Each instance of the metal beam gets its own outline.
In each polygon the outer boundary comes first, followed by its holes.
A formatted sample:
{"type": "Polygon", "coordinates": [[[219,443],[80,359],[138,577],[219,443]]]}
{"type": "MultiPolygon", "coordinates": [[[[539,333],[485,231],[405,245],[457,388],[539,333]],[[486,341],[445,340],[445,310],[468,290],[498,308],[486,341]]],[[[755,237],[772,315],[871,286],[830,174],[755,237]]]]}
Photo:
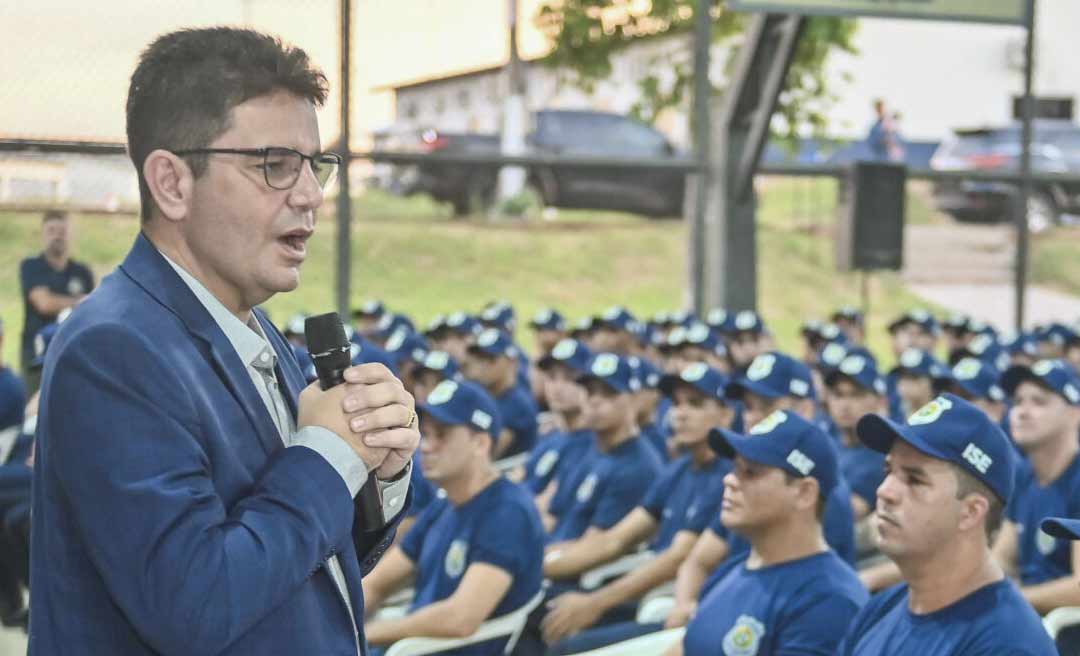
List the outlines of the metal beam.
{"type": "Polygon", "coordinates": [[[1031,147],[1034,112],[1033,81],[1035,30],[1035,0],[1028,0],[1028,13],[1026,29],[1024,89],[1022,103],[1022,131],[1020,173],[1021,177],[1015,224],[1017,239],[1016,259],[1014,267],[1015,319],[1015,330],[1019,333],[1023,330],[1025,311],[1025,301],[1029,248],[1028,205],[1032,192],[1031,147]]]}
{"type": "Polygon", "coordinates": [[[349,175],[351,127],[350,116],[351,102],[350,98],[351,62],[351,0],[340,0],[340,60],[341,70],[340,93],[340,137],[342,162],[338,180],[339,190],[337,199],[336,290],[336,305],[342,318],[346,320],[349,315],[351,271],[351,218],[352,210],[349,175]]]}
{"type": "Polygon", "coordinates": [[[688,222],[688,265],[689,293],[691,305],[701,317],[707,312],[704,284],[706,272],[706,210],[710,171],[708,167],[711,140],[710,127],[710,110],[712,86],[709,76],[712,33],[712,12],[713,0],[698,0],[695,12],[694,47],[694,85],[692,130],[694,145],[694,157],[699,166],[696,176],[687,176],[686,192],[684,203],[684,215],[688,222]]]}

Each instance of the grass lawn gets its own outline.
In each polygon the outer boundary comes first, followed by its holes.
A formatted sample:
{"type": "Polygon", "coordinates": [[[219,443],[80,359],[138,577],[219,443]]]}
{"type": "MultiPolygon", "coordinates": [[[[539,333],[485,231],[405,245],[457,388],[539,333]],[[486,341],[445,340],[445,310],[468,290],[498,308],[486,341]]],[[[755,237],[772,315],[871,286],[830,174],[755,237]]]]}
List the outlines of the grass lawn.
{"type": "Polygon", "coordinates": [[[1032,237],[1031,243],[1030,270],[1032,283],[1046,285],[1069,294],[1080,295],[1080,227],[1059,227],[1050,232],[1032,237]]]}
{"type": "MultiPolygon", "coordinates": [[[[399,199],[371,191],[355,204],[353,284],[353,299],[380,298],[424,324],[437,314],[462,309],[476,311],[488,300],[504,298],[514,302],[521,323],[544,305],[556,306],[573,319],[620,302],[642,317],[683,306],[686,285],[686,231],[680,221],[656,221],[609,213],[563,212],[557,220],[491,224],[483,220],[451,221],[447,209],[422,199],[399,199]]],[[[760,306],[783,347],[797,349],[797,327],[803,319],[822,316],[839,305],[860,302],[858,274],[838,274],[832,270],[831,215],[835,193],[830,181],[769,180],[762,183],[759,271],[760,306]]],[[[39,214],[0,213],[0,314],[8,328],[3,350],[5,361],[14,361],[23,316],[16,273],[21,258],[39,251],[39,214]]],[[[327,203],[309,250],[301,287],[294,293],[276,297],[267,304],[272,316],[281,323],[295,311],[321,312],[333,307],[335,229],[332,203],[327,203]]],[[[91,265],[99,279],[120,263],[138,230],[137,217],[115,215],[81,215],[75,220],[75,256],[91,265]]],[[[888,358],[883,325],[902,310],[919,304],[892,274],[875,274],[870,281],[872,346],[888,358]]],[[[528,346],[527,328],[518,337],[528,346]]]]}

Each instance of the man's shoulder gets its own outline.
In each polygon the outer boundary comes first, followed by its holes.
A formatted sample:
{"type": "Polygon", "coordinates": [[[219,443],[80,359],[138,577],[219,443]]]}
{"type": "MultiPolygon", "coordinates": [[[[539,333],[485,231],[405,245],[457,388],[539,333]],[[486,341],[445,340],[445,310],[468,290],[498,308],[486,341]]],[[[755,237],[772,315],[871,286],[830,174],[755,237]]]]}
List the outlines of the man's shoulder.
{"type": "Polygon", "coordinates": [[[38,254],[38,255],[26,257],[20,263],[20,272],[24,275],[32,273],[36,274],[42,272],[47,266],[43,254],[38,254]]]}

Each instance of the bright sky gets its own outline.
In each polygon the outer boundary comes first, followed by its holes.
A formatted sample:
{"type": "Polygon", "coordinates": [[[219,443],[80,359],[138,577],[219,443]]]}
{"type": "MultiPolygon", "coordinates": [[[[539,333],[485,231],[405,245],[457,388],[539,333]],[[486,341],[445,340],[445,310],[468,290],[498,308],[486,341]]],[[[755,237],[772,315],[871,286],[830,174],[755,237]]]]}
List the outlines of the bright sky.
{"type": "MultiPolygon", "coordinates": [[[[331,82],[331,100],[319,116],[324,142],[338,134],[338,0],[52,0],[0,0],[0,136],[124,140],[124,106],[129,78],[141,50],[159,34],[182,27],[250,23],[255,29],[272,32],[305,49],[326,72],[331,82]]],[[[507,59],[507,0],[353,0],[353,121],[354,141],[393,120],[392,93],[371,91],[376,87],[455,71],[502,64],[507,59]]],[[[522,54],[527,57],[541,53],[546,44],[531,22],[542,0],[520,0],[521,24],[519,31],[522,54]]]]}

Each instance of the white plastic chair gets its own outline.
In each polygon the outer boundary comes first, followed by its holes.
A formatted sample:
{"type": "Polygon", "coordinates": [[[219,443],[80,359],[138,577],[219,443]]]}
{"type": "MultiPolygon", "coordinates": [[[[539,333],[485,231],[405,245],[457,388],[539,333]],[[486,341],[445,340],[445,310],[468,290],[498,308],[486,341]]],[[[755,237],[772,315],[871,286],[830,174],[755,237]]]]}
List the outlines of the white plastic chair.
{"type": "Polygon", "coordinates": [[[481,624],[477,631],[467,638],[455,639],[416,637],[403,639],[395,643],[386,651],[385,656],[422,656],[479,643],[503,637],[509,637],[503,654],[510,654],[516,644],[530,614],[544,599],[547,588],[543,588],[523,606],[500,617],[489,620],[481,624]]]}
{"type": "Polygon", "coordinates": [[[681,640],[685,633],[685,628],[676,628],[649,634],[587,652],[583,652],[575,656],[656,656],[663,653],[671,646],[681,640]]]}
{"type": "Polygon", "coordinates": [[[655,558],[653,551],[645,550],[622,557],[610,563],[588,570],[580,576],[580,586],[587,591],[594,590],[602,586],[605,582],[630,572],[646,564],[655,558]]]}
{"type": "Polygon", "coordinates": [[[635,620],[639,624],[645,624],[662,623],[666,621],[668,616],[675,605],[675,598],[670,595],[670,589],[667,594],[647,595],[639,605],[635,620]]]}
{"type": "Polygon", "coordinates": [[[1065,629],[1076,625],[1080,625],[1080,607],[1060,607],[1049,612],[1043,619],[1043,624],[1045,629],[1051,638],[1056,641],[1059,633],[1065,629]]]}

